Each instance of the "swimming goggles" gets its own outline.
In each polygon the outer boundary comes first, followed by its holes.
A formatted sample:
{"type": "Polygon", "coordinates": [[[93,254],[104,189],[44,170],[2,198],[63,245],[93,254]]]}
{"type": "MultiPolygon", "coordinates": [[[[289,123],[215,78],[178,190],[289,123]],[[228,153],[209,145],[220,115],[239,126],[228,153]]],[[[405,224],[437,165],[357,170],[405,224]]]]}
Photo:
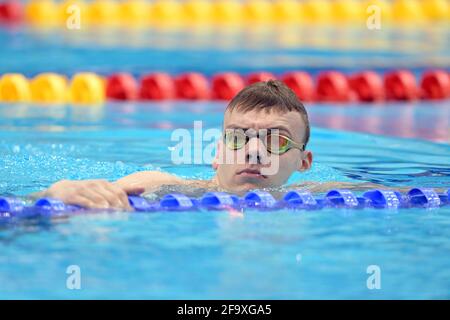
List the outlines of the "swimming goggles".
{"type": "Polygon", "coordinates": [[[237,150],[243,148],[249,141],[252,137],[256,136],[262,140],[266,148],[269,153],[279,155],[283,154],[293,148],[300,149],[298,150],[304,151],[305,145],[297,143],[288,137],[284,135],[277,133],[271,132],[271,130],[267,128],[267,134],[263,137],[266,139],[262,139],[258,134],[251,134],[247,133],[242,129],[226,129],[224,136],[224,142],[227,147],[232,150],[237,150]]]}

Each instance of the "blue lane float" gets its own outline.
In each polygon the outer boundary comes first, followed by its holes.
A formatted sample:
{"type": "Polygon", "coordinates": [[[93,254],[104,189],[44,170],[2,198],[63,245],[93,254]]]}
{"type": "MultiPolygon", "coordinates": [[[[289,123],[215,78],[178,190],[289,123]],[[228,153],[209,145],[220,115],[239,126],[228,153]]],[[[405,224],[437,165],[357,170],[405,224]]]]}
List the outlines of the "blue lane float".
{"type": "Polygon", "coordinates": [[[372,191],[364,192],[363,196],[369,203],[369,205],[375,208],[393,208],[395,209],[405,205],[405,200],[404,202],[403,197],[400,192],[388,190],[370,190],[372,191]]]}
{"type": "MultiPolygon", "coordinates": [[[[328,191],[323,197],[315,197],[310,192],[303,190],[290,190],[280,200],[276,200],[272,194],[266,191],[258,190],[249,192],[242,197],[223,192],[208,192],[198,199],[177,193],[167,194],[158,201],[151,201],[139,196],[129,196],[129,202],[136,212],[192,211],[211,210],[227,210],[231,209],[240,210],[250,209],[264,211],[273,211],[282,209],[295,210],[319,210],[323,208],[337,208],[358,209],[371,208],[380,209],[421,208],[430,209],[450,205],[450,189],[440,194],[430,188],[414,188],[403,194],[394,190],[371,190],[364,193],[360,196],[355,195],[352,191],[344,189],[336,189],[328,191]]],[[[41,217],[52,217],[60,215],[68,215],[81,212],[85,209],[78,206],[68,205],[57,199],[46,198],[38,199],[34,204],[27,204],[23,199],[8,197],[0,197],[0,220],[17,219],[41,217]]]]}
{"type": "Polygon", "coordinates": [[[183,194],[179,194],[173,193],[175,194],[170,194],[166,195],[161,199],[159,204],[161,208],[161,209],[171,211],[190,211],[196,209],[198,206],[198,200],[193,198],[190,198],[183,194]]]}
{"type": "Polygon", "coordinates": [[[244,196],[243,200],[243,207],[251,208],[266,209],[274,209],[280,206],[281,203],[277,202],[273,195],[266,191],[265,191],[258,190],[249,192],[244,196]]]}
{"type": "Polygon", "coordinates": [[[232,208],[237,208],[240,204],[240,200],[238,196],[233,195],[223,192],[209,192],[204,194],[200,201],[200,205],[208,209],[215,210],[224,210],[232,208]]]}
{"type": "Polygon", "coordinates": [[[319,209],[324,205],[324,201],[320,199],[315,199],[311,193],[307,191],[297,190],[292,190],[285,194],[283,198],[284,202],[286,203],[286,207],[290,208],[299,209],[319,209]]]}
{"type": "Polygon", "coordinates": [[[356,208],[359,207],[361,202],[365,204],[365,199],[358,199],[350,190],[336,189],[335,190],[331,190],[326,194],[325,199],[326,203],[331,206],[336,207],[356,208]]]}
{"type": "Polygon", "coordinates": [[[413,188],[408,192],[409,202],[410,202],[412,206],[417,206],[430,208],[439,207],[441,204],[441,199],[439,196],[433,189],[429,188],[413,188]]]}
{"type": "Polygon", "coordinates": [[[161,206],[160,206],[159,202],[153,202],[153,203],[146,200],[145,198],[137,196],[129,196],[128,199],[131,207],[133,207],[135,211],[140,212],[148,212],[161,210],[161,206]]]}
{"type": "Polygon", "coordinates": [[[14,214],[18,212],[21,212],[25,206],[25,205],[24,201],[20,199],[10,198],[0,198],[0,212],[14,214]]]}

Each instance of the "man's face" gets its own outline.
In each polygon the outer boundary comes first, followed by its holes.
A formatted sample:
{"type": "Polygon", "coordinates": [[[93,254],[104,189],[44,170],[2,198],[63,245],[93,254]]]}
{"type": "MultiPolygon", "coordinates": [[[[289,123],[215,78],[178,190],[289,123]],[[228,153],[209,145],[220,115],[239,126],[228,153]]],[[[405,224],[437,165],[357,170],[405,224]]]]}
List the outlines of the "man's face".
{"type": "MultiPolygon", "coordinates": [[[[294,148],[280,155],[268,152],[263,141],[256,136],[252,136],[246,145],[237,150],[230,150],[224,143],[222,139],[219,143],[217,162],[213,165],[216,169],[218,182],[221,187],[232,192],[243,192],[253,189],[275,187],[281,186],[286,182],[293,172],[306,170],[310,168],[312,160],[312,154],[308,151],[304,151],[294,148]]],[[[224,116],[224,131],[232,129],[242,129],[248,132],[265,132],[269,129],[287,137],[299,144],[304,144],[305,124],[299,112],[293,111],[285,113],[274,111],[249,111],[245,112],[235,109],[231,111],[227,111],[224,116]]]]}

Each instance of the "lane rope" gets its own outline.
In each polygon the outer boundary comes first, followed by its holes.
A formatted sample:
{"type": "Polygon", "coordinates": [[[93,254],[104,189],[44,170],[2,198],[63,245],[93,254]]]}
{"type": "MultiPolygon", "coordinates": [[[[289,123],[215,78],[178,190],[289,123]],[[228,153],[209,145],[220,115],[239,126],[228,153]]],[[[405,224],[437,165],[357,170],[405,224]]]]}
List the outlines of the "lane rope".
{"type": "Polygon", "coordinates": [[[389,101],[445,100],[450,98],[450,74],[446,69],[424,71],[417,80],[414,73],[408,70],[395,70],[383,74],[372,71],[363,71],[349,75],[338,71],[322,71],[315,76],[303,71],[292,71],[277,76],[268,72],[256,72],[244,75],[233,72],[219,72],[210,77],[198,72],[189,72],[176,75],[160,72],[145,74],[139,80],[127,72],[120,72],[104,77],[95,73],[85,72],[75,74],[70,80],[64,75],[53,73],[41,73],[29,80],[23,74],[9,73],[0,76],[0,102],[9,103],[30,103],[54,105],[62,104],[85,105],[101,105],[106,101],[147,101],[170,100],[214,100],[229,101],[247,85],[262,81],[277,79],[282,81],[293,90],[301,101],[312,102],[353,103],[351,102],[374,103],[389,101]]]}
{"type": "Polygon", "coordinates": [[[410,23],[419,24],[428,24],[438,22],[448,22],[450,18],[450,11],[448,1],[444,0],[369,0],[365,1],[353,0],[307,0],[303,1],[289,0],[247,0],[243,1],[235,0],[219,0],[215,1],[199,0],[178,1],[174,0],[157,0],[153,1],[137,0],[96,0],[88,2],[80,0],[69,0],[58,2],[51,0],[31,0],[25,3],[15,0],[7,0],[0,3],[0,22],[7,24],[28,24],[34,26],[54,28],[64,26],[74,14],[79,14],[84,26],[107,27],[115,26],[126,27],[143,27],[163,25],[180,26],[222,24],[260,24],[265,25],[285,23],[296,24],[306,23],[311,24],[342,25],[342,23],[355,24],[365,23],[369,16],[375,12],[374,5],[382,12],[383,23],[397,25],[410,23]]]}
{"type": "MultiPolygon", "coordinates": [[[[173,193],[165,195],[159,200],[151,201],[139,196],[129,196],[129,202],[135,212],[203,211],[208,210],[255,210],[266,211],[289,210],[320,210],[326,208],[364,209],[370,208],[377,209],[395,209],[414,208],[431,209],[450,205],[450,189],[445,193],[437,193],[433,188],[413,188],[404,194],[394,190],[370,190],[359,196],[346,189],[334,189],[329,191],[322,197],[317,197],[305,190],[290,190],[280,200],[276,200],[272,194],[263,190],[257,190],[249,192],[242,197],[224,192],[209,192],[198,198],[193,198],[180,193],[173,193]]],[[[22,198],[0,197],[0,221],[6,222],[22,219],[71,215],[90,211],[78,206],[64,204],[60,199],[42,198],[31,204],[27,204],[22,198]]]]}

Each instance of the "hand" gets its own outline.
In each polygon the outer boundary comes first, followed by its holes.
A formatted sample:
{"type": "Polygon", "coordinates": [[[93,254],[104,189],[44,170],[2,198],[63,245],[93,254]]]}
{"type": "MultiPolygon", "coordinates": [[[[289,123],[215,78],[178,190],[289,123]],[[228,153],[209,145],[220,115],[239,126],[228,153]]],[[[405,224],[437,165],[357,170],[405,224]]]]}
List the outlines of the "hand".
{"type": "Polygon", "coordinates": [[[139,187],[130,187],[126,188],[104,180],[93,180],[77,181],[63,180],[54,184],[42,194],[45,196],[62,200],[66,204],[78,205],[87,208],[100,208],[105,209],[110,208],[117,209],[132,210],[128,200],[128,194],[139,194],[144,192],[144,189],[139,187]]]}

